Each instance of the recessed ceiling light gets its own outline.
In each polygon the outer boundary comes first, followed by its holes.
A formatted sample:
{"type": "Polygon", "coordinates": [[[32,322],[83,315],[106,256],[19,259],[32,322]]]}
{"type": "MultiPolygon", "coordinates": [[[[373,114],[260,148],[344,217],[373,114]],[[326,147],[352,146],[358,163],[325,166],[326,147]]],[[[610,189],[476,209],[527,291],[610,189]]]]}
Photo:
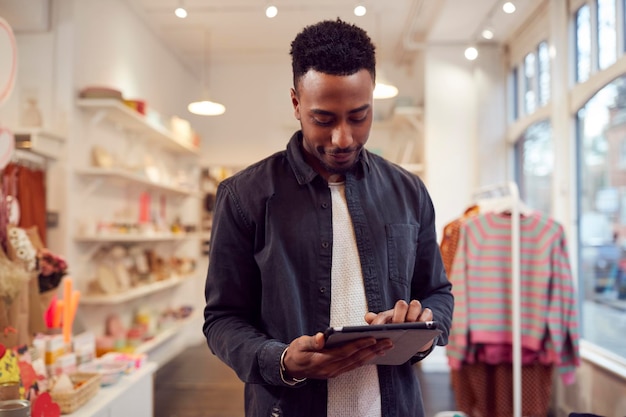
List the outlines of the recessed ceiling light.
{"type": "Polygon", "coordinates": [[[367,10],[365,6],[361,5],[357,5],[354,9],[354,13],[355,15],[360,17],[365,15],[367,12],[367,10]]]}
{"type": "Polygon", "coordinates": [[[174,12],[176,16],[182,19],[186,18],[188,14],[186,10],[186,9],[181,6],[182,7],[177,7],[174,12]]]}
{"type": "Polygon", "coordinates": [[[477,59],[478,55],[478,51],[475,46],[471,46],[467,48],[466,49],[464,53],[464,54],[466,58],[467,59],[471,61],[477,59]]]}
{"type": "Polygon", "coordinates": [[[481,36],[485,39],[489,40],[493,39],[494,35],[494,34],[493,30],[489,28],[485,28],[481,33],[481,36]]]}
{"type": "Polygon", "coordinates": [[[508,1],[503,4],[502,9],[505,13],[510,14],[515,12],[516,11],[516,7],[513,2],[508,1]]]}
{"type": "Polygon", "coordinates": [[[273,18],[277,16],[278,12],[278,10],[276,6],[271,5],[267,7],[265,13],[267,18],[273,18]]]}

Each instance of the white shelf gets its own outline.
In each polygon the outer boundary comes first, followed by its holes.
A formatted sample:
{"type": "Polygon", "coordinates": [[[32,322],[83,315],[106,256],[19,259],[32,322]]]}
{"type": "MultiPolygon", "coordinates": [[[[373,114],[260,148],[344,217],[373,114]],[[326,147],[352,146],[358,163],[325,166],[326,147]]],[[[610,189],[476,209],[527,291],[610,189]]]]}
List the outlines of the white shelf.
{"type": "Polygon", "coordinates": [[[137,134],[160,144],[175,152],[195,155],[199,155],[200,150],[196,147],[178,140],[172,133],[162,126],[151,124],[147,118],[141,114],[125,105],[121,101],[114,99],[79,99],[77,102],[78,106],[84,108],[96,111],[103,111],[106,118],[115,124],[128,131],[137,134]]]}
{"type": "Polygon", "coordinates": [[[73,239],[77,242],[88,243],[113,243],[118,242],[122,243],[127,242],[131,243],[154,242],[185,241],[183,240],[200,239],[200,234],[195,233],[189,234],[183,233],[181,234],[162,234],[150,235],[128,234],[91,235],[77,236],[73,239]]]}
{"type": "Polygon", "coordinates": [[[137,347],[134,351],[134,353],[144,353],[148,354],[148,353],[172,338],[181,331],[184,326],[188,323],[192,321],[193,319],[198,313],[194,310],[188,317],[181,319],[176,322],[172,324],[166,329],[157,333],[155,337],[143,343],[137,347]]]}
{"type": "Polygon", "coordinates": [[[18,127],[12,132],[15,138],[16,150],[25,150],[37,155],[53,160],[61,158],[64,151],[64,145],[66,140],[64,136],[56,132],[44,128],[22,127],[18,127]]]}
{"type": "Polygon", "coordinates": [[[119,304],[139,298],[180,285],[189,278],[183,277],[174,277],[166,280],[158,281],[153,283],[141,285],[119,294],[87,295],[82,296],[80,300],[80,305],[112,305],[119,304]]]}
{"type": "Polygon", "coordinates": [[[151,410],[152,406],[152,398],[139,398],[131,395],[130,398],[126,398],[128,393],[134,393],[134,388],[142,384],[146,384],[152,386],[153,375],[157,369],[157,364],[153,362],[148,362],[140,368],[136,370],[131,374],[123,376],[116,384],[100,388],[95,396],[73,413],[65,415],[67,417],[83,417],[108,416],[111,408],[123,408],[127,401],[132,401],[136,404],[142,405],[146,410],[151,410]]]}
{"type": "Polygon", "coordinates": [[[78,169],[75,171],[78,175],[126,181],[136,184],[146,186],[151,189],[184,196],[196,196],[200,194],[196,191],[179,187],[156,183],[140,175],[129,172],[119,168],[111,168],[89,167],[91,168],[78,169]]]}

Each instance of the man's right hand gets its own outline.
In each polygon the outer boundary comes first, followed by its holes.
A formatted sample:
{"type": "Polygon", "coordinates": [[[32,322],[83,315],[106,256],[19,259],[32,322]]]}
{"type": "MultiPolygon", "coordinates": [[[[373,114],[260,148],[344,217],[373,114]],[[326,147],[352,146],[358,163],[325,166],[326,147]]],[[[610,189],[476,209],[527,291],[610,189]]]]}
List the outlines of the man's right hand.
{"type": "Polygon", "coordinates": [[[298,379],[302,378],[317,379],[329,379],[364,365],[376,357],[382,355],[394,345],[387,339],[378,341],[374,338],[370,337],[353,341],[334,348],[324,349],[325,342],[323,333],[318,333],[313,336],[302,336],[293,340],[284,356],[284,365],[288,377],[298,379]]]}

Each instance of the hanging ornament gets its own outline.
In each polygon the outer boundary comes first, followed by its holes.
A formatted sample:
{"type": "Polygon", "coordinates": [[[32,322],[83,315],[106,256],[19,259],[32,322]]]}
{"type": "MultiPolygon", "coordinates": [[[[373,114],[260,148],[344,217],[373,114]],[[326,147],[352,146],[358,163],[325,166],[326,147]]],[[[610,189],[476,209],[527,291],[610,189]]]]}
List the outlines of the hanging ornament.
{"type": "Polygon", "coordinates": [[[15,82],[17,67],[17,52],[16,41],[11,27],[6,20],[0,17],[0,55],[2,58],[0,61],[0,105],[5,102],[12,92],[15,82]]]}

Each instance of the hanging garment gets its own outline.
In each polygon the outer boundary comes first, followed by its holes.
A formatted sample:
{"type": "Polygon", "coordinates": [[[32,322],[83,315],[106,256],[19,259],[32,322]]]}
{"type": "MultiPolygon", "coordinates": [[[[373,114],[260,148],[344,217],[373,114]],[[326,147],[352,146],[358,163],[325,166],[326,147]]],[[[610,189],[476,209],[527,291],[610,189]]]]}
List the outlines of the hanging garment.
{"type": "MultiPolygon", "coordinates": [[[[482,363],[464,364],[460,369],[451,371],[451,382],[455,396],[456,408],[469,416],[498,417],[511,417],[513,408],[512,377],[513,379],[512,367],[510,363],[493,365],[482,363]]],[[[553,366],[536,363],[531,365],[524,365],[521,372],[522,388],[522,415],[529,417],[546,417],[550,406],[552,384],[553,366]]]]}
{"type": "MultiPolygon", "coordinates": [[[[478,347],[486,344],[501,345],[512,345],[511,245],[512,241],[511,215],[491,212],[477,215],[465,221],[460,230],[458,246],[450,276],[455,297],[455,309],[452,329],[447,353],[451,369],[460,370],[464,363],[476,362],[478,347]]],[[[580,363],[578,330],[575,293],[570,269],[565,236],[562,226],[547,216],[536,212],[520,219],[520,237],[521,339],[522,348],[537,352],[541,363],[554,365],[565,384],[573,383],[575,367],[580,363]]]]}
{"type": "Polygon", "coordinates": [[[446,272],[449,276],[454,260],[454,254],[456,253],[458,242],[460,229],[463,223],[466,219],[479,213],[479,208],[477,205],[473,205],[466,209],[462,216],[445,225],[443,229],[442,240],[440,246],[440,250],[446,272]]]}
{"type": "Polygon", "coordinates": [[[20,212],[20,219],[17,225],[23,228],[28,228],[36,225],[40,237],[45,246],[46,243],[46,198],[45,171],[11,163],[4,169],[3,178],[15,178],[15,190],[12,190],[10,194],[17,198],[19,202],[20,212]]]}

